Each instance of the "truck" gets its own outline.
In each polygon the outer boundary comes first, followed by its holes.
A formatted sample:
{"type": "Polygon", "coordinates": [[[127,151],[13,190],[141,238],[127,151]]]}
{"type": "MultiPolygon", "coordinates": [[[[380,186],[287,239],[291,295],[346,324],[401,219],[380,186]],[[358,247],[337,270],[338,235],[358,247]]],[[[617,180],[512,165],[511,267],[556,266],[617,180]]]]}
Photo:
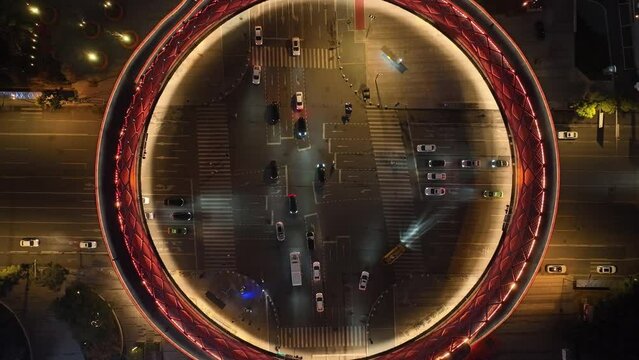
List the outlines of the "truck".
{"type": "Polygon", "coordinates": [[[290,255],[291,274],[292,284],[294,286],[301,286],[302,284],[302,278],[300,260],[300,252],[291,252],[290,255]]]}

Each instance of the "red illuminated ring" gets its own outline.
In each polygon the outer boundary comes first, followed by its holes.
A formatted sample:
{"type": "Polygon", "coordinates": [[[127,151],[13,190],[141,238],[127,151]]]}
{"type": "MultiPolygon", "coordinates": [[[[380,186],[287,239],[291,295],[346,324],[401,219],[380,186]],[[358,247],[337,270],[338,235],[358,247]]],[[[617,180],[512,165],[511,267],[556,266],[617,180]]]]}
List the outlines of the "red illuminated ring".
{"type": "MultiPolygon", "coordinates": [[[[378,356],[382,359],[436,359],[484,336],[507,317],[524,294],[537,271],[554,225],[559,189],[559,168],[556,139],[550,111],[538,82],[525,58],[514,43],[492,18],[470,0],[458,0],[456,4],[446,0],[400,1],[392,2],[420,16],[431,23],[457,44],[476,65],[489,85],[505,119],[513,145],[516,168],[515,199],[510,223],[491,263],[467,299],[449,316],[420,338],[378,356]]],[[[171,330],[183,336],[165,334],[169,340],[192,358],[255,359],[271,359],[275,354],[268,354],[228,334],[216,327],[188,301],[167,275],[145,227],[139,200],[138,178],[140,142],[156,101],[169,77],[193,47],[223,21],[253,5],[258,1],[234,1],[204,5],[194,2],[198,7],[182,19],[142,66],[134,95],[130,98],[124,120],[112,119],[108,107],[101,133],[99,148],[110,139],[104,138],[110,127],[121,121],[114,167],[103,166],[105,161],[96,161],[96,175],[112,174],[113,183],[96,182],[102,186],[113,186],[114,199],[104,199],[102,190],[97,190],[100,219],[109,252],[113,257],[116,242],[123,241],[136,274],[125,274],[116,269],[123,282],[136,280],[142,283],[147,296],[154,299],[153,306],[138,304],[146,313],[159,312],[175,328],[171,330]],[[118,229],[105,229],[106,224],[115,223],[107,215],[115,199],[118,229]]],[[[118,103],[119,88],[126,86],[118,81],[108,105],[118,103]]],[[[151,33],[140,47],[153,35],[151,33]]]]}

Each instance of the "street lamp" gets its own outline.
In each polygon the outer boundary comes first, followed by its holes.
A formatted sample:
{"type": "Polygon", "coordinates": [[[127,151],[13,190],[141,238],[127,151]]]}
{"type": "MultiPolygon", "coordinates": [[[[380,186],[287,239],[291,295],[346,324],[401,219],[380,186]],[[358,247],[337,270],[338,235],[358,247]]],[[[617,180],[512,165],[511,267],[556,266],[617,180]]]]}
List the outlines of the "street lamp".
{"type": "Polygon", "coordinates": [[[376,18],[375,14],[369,14],[369,20],[365,36],[366,39],[369,33],[370,28],[372,21],[376,19],[376,18]]]}
{"type": "Polygon", "coordinates": [[[378,99],[378,106],[381,106],[381,98],[378,85],[378,80],[379,76],[383,75],[383,73],[377,73],[374,80],[378,99]]]}
{"type": "Polygon", "coordinates": [[[124,31],[120,32],[109,32],[109,34],[113,35],[123,47],[128,48],[130,48],[134,47],[137,43],[139,39],[137,34],[133,31],[124,31]]]}
{"type": "Polygon", "coordinates": [[[28,10],[32,15],[39,16],[41,13],[40,9],[36,6],[32,5],[28,5],[28,10]]]}
{"type": "Polygon", "coordinates": [[[108,56],[104,53],[100,51],[93,50],[89,50],[84,53],[85,58],[88,63],[93,67],[100,70],[104,70],[108,65],[108,56]]]}
{"type": "Polygon", "coordinates": [[[99,60],[99,55],[94,51],[88,51],[86,54],[86,58],[89,62],[93,63],[97,63],[99,60]]]}

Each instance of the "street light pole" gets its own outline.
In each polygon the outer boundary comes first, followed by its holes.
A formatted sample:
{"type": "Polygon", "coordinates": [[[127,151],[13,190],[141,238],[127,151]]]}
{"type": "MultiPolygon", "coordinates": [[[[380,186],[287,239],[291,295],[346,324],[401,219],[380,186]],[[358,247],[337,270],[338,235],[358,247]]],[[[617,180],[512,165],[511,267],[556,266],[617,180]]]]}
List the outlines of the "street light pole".
{"type": "Polygon", "coordinates": [[[378,82],[378,77],[381,75],[383,75],[383,73],[377,73],[374,80],[377,94],[378,100],[378,107],[381,107],[382,102],[381,101],[381,96],[379,91],[378,82]]]}
{"type": "Polygon", "coordinates": [[[370,28],[372,21],[376,19],[376,16],[373,14],[369,14],[369,20],[368,25],[366,31],[365,38],[367,38],[369,33],[370,28]]]}

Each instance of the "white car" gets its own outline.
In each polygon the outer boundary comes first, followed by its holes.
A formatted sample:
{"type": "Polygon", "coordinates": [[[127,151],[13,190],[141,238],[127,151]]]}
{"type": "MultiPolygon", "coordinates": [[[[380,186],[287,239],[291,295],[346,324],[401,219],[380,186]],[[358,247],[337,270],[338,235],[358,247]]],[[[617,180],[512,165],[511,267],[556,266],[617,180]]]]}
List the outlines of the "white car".
{"type": "Polygon", "coordinates": [[[317,312],[323,312],[324,310],[324,304],[323,293],[316,293],[315,299],[316,301],[316,308],[317,312]]]}
{"type": "Polygon", "coordinates": [[[497,198],[503,198],[503,193],[502,191],[494,190],[484,190],[482,194],[483,198],[490,198],[488,199],[497,198]]]}
{"type": "Polygon", "coordinates": [[[151,220],[155,219],[155,215],[154,212],[147,212],[146,211],[145,216],[147,220],[151,220]]]}
{"type": "Polygon", "coordinates": [[[436,150],[436,145],[434,144],[420,144],[418,145],[417,145],[416,149],[418,153],[431,152],[435,152],[436,150]]]}
{"type": "Polygon", "coordinates": [[[366,271],[362,271],[360,277],[359,284],[358,289],[359,287],[359,290],[365,291],[367,287],[367,285],[369,278],[370,273],[366,271]]]}
{"type": "Polygon", "coordinates": [[[446,173],[427,173],[427,180],[440,181],[446,180],[446,173]]]}
{"type": "Polygon", "coordinates": [[[479,167],[481,164],[480,160],[461,160],[461,167],[466,168],[472,168],[479,167]]]}
{"type": "Polygon", "coordinates": [[[303,92],[296,92],[295,95],[295,109],[298,111],[300,111],[304,109],[304,99],[303,92]]]}
{"type": "Polygon", "coordinates": [[[278,241],[284,241],[285,239],[285,230],[284,225],[282,221],[278,221],[275,225],[276,235],[278,241]]]}
{"type": "Polygon", "coordinates": [[[255,34],[254,38],[255,42],[255,45],[263,45],[262,27],[260,26],[255,26],[254,31],[255,29],[255,34]]]}
{"type": "Polygon", "coordinates": [[[558,139],[563,140],[574,140],[578,138],[578,132],[576,131],[559,131],[558,134],[558,139]]]}
{"type": "Polygon", "coordinates": [[[82,249],[93,249],[97,248],[97,241],[82,241],[79,243],[79,247],[82,249]]]}
{"type": "Polygon", "coordinates": [[[292,55],[295,56],[300,56],[301,54],[301,47],[300,38],[298,37],[293,37],[291,41],[292,51],[292,55]]]}
{"type": "Polygon", "coordinates": [[[142,198],[143,204],[150,204],[150,198],[148,197],[143,196],[142,198]]]}
{"type": "Polygon", "coordinates": [[[442,196],[446,194],[446,189],[442,187],[426,187],[425,190],[425,195],[428,196],[442,196]]]}
{"type": "Polygon", "coordinates": [[[566,273],[567,268],[565,267],[567,266],[563,265],[550,264],[545,266],[547,272],[551,274],[562,274],[566,273]]]}
{"type": "Polygon", "coordinates": [[[37,238],[25,238],[21,240],[20,241],[20,247],[38,247],[39,245],[39,239],[37,238]]]}
{"type": "Polygon", "coordinates": [[[261,66],[259,65],[254,65],[253,68],[252,84],[259,85],[261,81],[261,66]]]}
{"type": "Polygon", "coordinates": [[[313,281],[320,281],[321,279],[321,273],[320,266],[320,262],[316,261],[312,263],[313,277],[313,281]]]}
{"type": "Polygon", "coordinates": [[[614,265],[599,265],[601,266],[597,266],[596,269],[597,273],[604,274],[613,274],[617,272],[617,267],[614,265]]]}
{"type": "Polygon", "coordinates": [[[506,167],[509,166],[509,162],[508,160],[494,159],[490,162],[492,168],[502,167],[506,167]]]}

